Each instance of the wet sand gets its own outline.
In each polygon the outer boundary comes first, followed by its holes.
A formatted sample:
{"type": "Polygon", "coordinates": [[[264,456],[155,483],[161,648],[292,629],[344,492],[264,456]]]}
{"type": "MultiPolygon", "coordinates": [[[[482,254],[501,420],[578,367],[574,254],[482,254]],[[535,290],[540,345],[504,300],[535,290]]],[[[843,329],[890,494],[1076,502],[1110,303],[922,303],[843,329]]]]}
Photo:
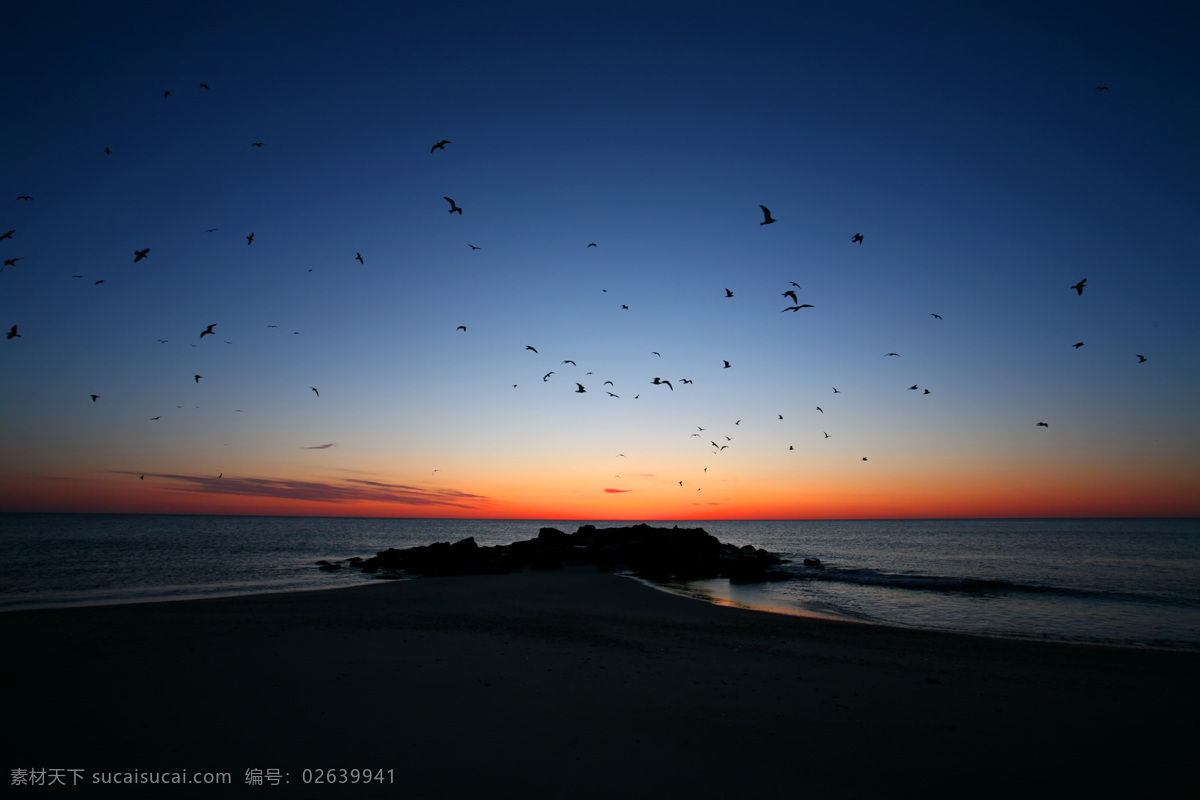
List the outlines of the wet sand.
{"type": "Polygon", "coordinates": [[[1200,655],[993,639],[817,620],[718,606],[666,594],[626,578],[586,569],[374,583],[357,588],[236,598],[0,613],[5,720],[10,731],[4,769],[62,770],[71,797],[657,797],[728,798],[733,792],[796,797],[1200,797],[1200,655]],[[233,786],[95,785],[94,773],[229,772],[233,786]],[[382,770],[383,784],[306,785],[304,769],[382,770]],[[247,770],[262,770],[268,785],[246,785],[247,770]],[[279,770],[280,786],[270,785],[270,770],[279,770]]]}

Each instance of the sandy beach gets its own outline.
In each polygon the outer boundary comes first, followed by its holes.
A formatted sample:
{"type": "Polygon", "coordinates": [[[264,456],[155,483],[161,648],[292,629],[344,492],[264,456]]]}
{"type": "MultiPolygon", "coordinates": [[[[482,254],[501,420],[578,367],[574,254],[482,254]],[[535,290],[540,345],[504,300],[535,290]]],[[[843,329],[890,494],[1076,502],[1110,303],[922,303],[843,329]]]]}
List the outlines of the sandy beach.
{"type": "Polygon", "coordinates": [[[358,588],[193,601],[0,613],[8,782],[62,780],[56,792],[75,797],[572,797],[729,797],[732,792],[811,797],[1200,797],[1200,655],[980,638],[811,619],[717,606],[664,593],[619,575],[579,568],[505,575],[382,581],[358,588]],[[93,783],[111,774],[146,781],[151,773],[229,773],[232,786],[93,783]],[[337,783],[363,773],[370,770],[372,783],[337,783]],[[331,783],[316,784],[321,770],[334,770],[331,783]]]}

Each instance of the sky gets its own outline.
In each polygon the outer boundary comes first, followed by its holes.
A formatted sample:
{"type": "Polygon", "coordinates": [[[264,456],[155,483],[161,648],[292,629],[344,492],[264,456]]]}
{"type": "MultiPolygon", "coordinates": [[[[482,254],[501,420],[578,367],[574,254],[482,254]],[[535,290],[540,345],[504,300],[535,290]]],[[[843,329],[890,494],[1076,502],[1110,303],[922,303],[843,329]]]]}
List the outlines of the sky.
{"type": "Polygon", "coordinates": [[[0,397],[0,511],[37,511],[560,519],[755,519],[1200,516],[1200,326],[1196,312],[1200,242],[1200,23],[1181,3],[517,3],[20,3],[7,8],[0,188],[0,332],[0,397]]]}

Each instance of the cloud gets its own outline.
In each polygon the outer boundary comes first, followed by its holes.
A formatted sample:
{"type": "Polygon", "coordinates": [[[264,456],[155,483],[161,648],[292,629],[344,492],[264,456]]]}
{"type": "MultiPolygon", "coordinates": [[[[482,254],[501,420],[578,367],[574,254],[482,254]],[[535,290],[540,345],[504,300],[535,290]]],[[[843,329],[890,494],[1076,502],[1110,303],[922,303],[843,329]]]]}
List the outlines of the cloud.
{"type": "Polygon", "coordinates": [[[327,449],[336,446],[336,443],[329,443],[316,446],[308,446],[302,447],[302,449],[311,450],[316,450],[327,449]]]}
{"type": "Polygon", "coordinates": [[[628,492],[633,490],[624,489],[606,488],[603,491],[606,493],[623,493],[628,492]]]}
{"type": "Polygon", "coordinates": [[[353,479],[338,481],[307,481],[266,478],[202,476],[146,473],[146,476],[177,482],[183,491],[207,494],[265,497],[328,503],[377,502],[424,506],[446,506],[472,508],[489,498],[451,489],[431,489],[371,480],[353,479]]]}

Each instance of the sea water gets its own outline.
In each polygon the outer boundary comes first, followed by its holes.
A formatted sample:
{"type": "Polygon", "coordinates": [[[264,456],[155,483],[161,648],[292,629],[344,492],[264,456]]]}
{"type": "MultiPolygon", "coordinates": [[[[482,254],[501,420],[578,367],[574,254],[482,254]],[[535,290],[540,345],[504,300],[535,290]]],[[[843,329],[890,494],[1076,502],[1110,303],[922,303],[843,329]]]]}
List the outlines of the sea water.
{"type": "MultiPolygon", "coordinates": [[[[992,520],[814,521],[649,521],[652,526],[702,527],[723,542],[763,548],[790,560],[781,567],[795,579],[764,584],[732,584],[724,580],[677,582],[662,588],[722,604],[899,626],[1002,636],[1200,651],[1200,519],[992,520]],[[823,568],[804,567],[803,558],[820,558],[823,568]]],[[[480,545],[498,545],[534,537],[544,525],[571,532],[582,524],[622,527],[634,521],[475,520],[56,514],[0,514],[0,610],[180,599],[354,586],[375,580],[355,570],[320,572],[314,562],[372,555],[380,550],[474,537],[480,545]]]]}

